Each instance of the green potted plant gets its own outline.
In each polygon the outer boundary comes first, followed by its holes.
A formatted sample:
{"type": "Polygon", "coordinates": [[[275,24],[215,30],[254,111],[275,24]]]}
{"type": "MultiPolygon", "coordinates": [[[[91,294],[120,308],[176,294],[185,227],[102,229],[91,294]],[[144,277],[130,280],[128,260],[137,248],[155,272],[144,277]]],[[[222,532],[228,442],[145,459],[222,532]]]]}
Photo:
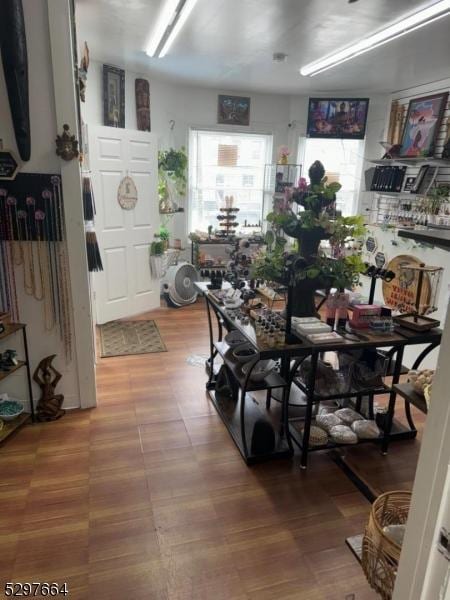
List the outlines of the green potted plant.
{"type": "Polygon", "coordinates": [[[364,233],[363,217],[334,217],[334,206],[337,193],[341,186],[336,182],[328,184],[323,165],[317,160],[309,169],[310,184],[302,178],[298,187],[286,192],[285,202],[277,206],[277,212],[270,213],[266,218],[272,227],[266,238],[267,248],[255,261],[253,267],[253,276],[290,286],[290,306],[293,316],[312,316],[316,315],[315,290],[336,287],[341,290],[352,286],[358,281],[360,273],[364,271],[364,264],[360,256],[352,254],[348,256],[345,246],[347,240],[364,233]],[[321,240],[330,240],[331,256],[327,256],[320,248],[321,240]],[[285,236],[295,239],[293,249],[290,253],[285,250],[286,241],[285,236]],[[293,210],[294,202],[304,209],[299,212],[293,210]]]}
{"type": "Polygon", "coordinates": [[[155,239],[151,244],[150,249],[150,269],[152,277],[159,280],[162,276],[163,268],[163,258],[165,250],[165,242],[159,239],[155,239]]]}
{"type": "Polygon", "coordinates": [[[171,149],[158,152],[158,188],[160,212],[164,214],[169,214],[181,211],[176,200],[185,196],[187,188],[187,171],[188,159],[184,146],[179,150],[171,149]]]}

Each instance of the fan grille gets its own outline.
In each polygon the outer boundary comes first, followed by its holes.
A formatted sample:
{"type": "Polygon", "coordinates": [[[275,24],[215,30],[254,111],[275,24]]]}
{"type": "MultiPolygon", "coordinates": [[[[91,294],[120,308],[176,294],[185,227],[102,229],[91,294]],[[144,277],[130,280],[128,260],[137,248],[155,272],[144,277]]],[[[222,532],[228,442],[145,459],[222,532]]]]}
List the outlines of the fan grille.
{"type": "Polygon", "coordinates": [[[189,264],[185,264],[180,266],[175,276],[173,287],[176,294],[178,296],[184,301],[192,301],[196,296],[196,291],[194,287],[194,283],[198,278],[198,274],[193,266],[189,264]]]}

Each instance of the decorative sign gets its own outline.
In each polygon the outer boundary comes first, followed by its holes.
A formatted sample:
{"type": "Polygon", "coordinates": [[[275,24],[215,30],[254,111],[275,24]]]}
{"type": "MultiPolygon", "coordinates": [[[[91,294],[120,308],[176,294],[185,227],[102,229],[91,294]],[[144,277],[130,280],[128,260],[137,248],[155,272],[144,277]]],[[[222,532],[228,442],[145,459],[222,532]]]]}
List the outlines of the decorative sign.
{"type": "Polygon", "coordinates": [[[18,171],[19,167],[18,163],[14,155],[11,151],[7,150],[0,150],[0,179],[5,180],[14,180],[18,171]]]}
{"type": "Polygon", "coordinates": [[[385,265],[386,261],[386,257],[384,253],[382,252],[377,252],[377,254],[375,256],[375,263],[378,268],[382,268],[385,265]]]}
{"type": "Polygon", "coordinates": [[[122,209],[127,210],[131,210],[135,208],[138,198],[137,189],[135,184],[132,178],[128,176],[124,177],[119,184],[118,193],[118,202],[122,209]]]}
{"type": "MultiPolygon", "coordinates": [[[[383,281],[382,285],[384,301],[386,305],[403,313],[414,312],[418,282],[418,271],[410,269],[400,268],[405,265],[412,265],[419,266],[423,263],[414,256],[406,255],[399,255],[392,259],[387,265],[387,269],[392,271],[397,275],[391,282],[383,281]]],[[[423,280],[421,299],[421,305],[428,305],[431,290],[429,276],[425,272],[423,280]]]]}
{"type": "Polygon", "coordinates": [[[374,237],[371,236],[366,239],[366,243],[365,243],[367,251],[371,253],[375,252],[377,248],[377,243],[374,237]]]}

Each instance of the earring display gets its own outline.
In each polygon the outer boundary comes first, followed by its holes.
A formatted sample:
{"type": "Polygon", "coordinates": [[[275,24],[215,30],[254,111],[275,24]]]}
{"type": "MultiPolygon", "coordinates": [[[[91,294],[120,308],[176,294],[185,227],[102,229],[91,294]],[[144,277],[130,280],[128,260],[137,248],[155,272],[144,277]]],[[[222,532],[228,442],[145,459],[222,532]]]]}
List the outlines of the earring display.
{"type": "Polygon", "coordinates": [[[50,331],[58,325],[65,350],[66,359],[70,362],[72,350],[71,302],[70,281],[66,243],[64,238],[65,222],[61,183],[59,175],[27,174],[19,174],[14,181],[4,182],[0,190],[0,257],[2,265],[2,272],[0,276],[0,298],[2,310],[10,312],[13,320],[19,321],[19,313],[16,286],[16,277],[23,277],[23,286],[25,293],[43,304],[45,330],[50,331]]]}
{"type": "Polygon", "coordinates": [[[94,225],[95,213],[96,213],[94,196],[90,178],[87,176],[83,176],[83,205],[85,225],[86,243],[88,267],[89,272],[96,272],[103,271],[103,265],[97,239],[94,225]]]}

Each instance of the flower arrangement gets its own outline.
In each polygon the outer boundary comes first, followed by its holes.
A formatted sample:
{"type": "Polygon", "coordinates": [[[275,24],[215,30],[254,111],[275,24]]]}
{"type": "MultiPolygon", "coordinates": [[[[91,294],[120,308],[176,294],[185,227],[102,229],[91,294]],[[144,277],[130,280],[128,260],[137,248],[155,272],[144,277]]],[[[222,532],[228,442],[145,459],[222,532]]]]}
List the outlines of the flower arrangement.
{"type": "Polygon", "coordinates": [[[298,183],[298,187],[286,191],[285,203],[277,206],[277,211],[267,214],[267,220],[272,225],[266,236],[266,249],[256,259],[253,266],[253,276],[291,286],[293,290],[291,307],[293,316],[313,316],[316,312],[314,297],[317,289],[327,289],[334,287],[341,289],[355,285],[359,280],[359,276],[365,269],[363,261],[358,254],[346,255],[345,246],[349,240],[364,234],[364,225],[362,216],[348,217],[335,217],[336,194],[342,186],[338,182],[328,183],[323,165],[317,160],[309,169],[310,185],[302,177],[298,183]],[[329,240],[333,258],[327,255],[319,248],[322,240],[329,240]],[[284,250],[287,243],[285,236],[296,239],[292,252],[284,250]],[[292,209],[295,202],[303,209],[298,213],[292,209]]]}

